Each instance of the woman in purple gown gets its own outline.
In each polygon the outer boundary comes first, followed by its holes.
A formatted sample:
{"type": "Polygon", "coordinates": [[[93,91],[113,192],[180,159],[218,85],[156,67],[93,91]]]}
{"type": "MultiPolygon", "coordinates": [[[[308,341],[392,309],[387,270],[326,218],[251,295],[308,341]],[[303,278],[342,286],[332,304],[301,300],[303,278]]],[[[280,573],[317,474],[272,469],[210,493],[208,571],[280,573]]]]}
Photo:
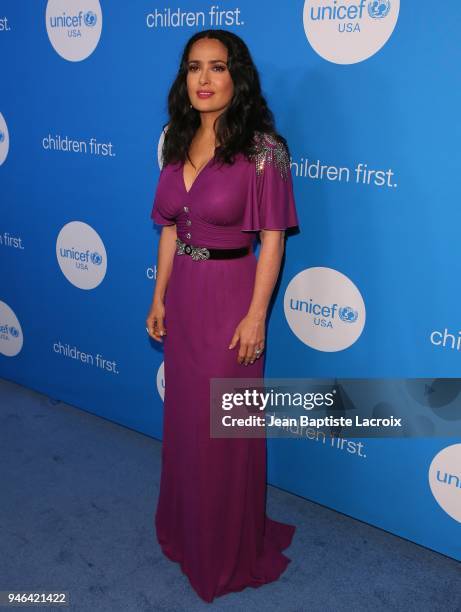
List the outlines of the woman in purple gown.
{"type": "Polygon", "coordinates": [[[146,322],[148,333],[154,339],[164,343],[164,375],[165,381],[162,465],[159,497],[155,517],[156,534],[165,556],[179,564],[199,596],[208,602],[223,594],[276,581],[291,560],[281,552],[290,545],[296,527],[273,520],[266,515],[266,438],[210,437],[210,378],[263,378],[266,314],[284,252],[284,230],[298,225],[286,140],[275,132],[273,117],[261,92],[258,74],[245,43],[235,34],[220,29],[197,32],[186,44],[177,77],[169,93],[169,117],[163,145],[163,164],[150,217],[162,227],[158,250],[157,275],[152,304],[146,322]],[[262,243],[258,259],[252,250],[258,235],[262,243]]]}

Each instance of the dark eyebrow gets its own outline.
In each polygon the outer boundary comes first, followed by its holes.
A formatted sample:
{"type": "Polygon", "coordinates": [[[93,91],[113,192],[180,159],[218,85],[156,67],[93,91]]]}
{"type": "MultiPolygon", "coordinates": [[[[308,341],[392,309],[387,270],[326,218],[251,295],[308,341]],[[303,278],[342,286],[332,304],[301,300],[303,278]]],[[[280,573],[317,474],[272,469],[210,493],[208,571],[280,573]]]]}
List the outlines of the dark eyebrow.
{"type": "MultiPolygon", "coordinates": [[[[208,64],[209,63],[223,63],[227,65],[227,62],[223,60],[215,59],[213,60],[209,60],[208,64]]],[[[200,65],[201,61],[199,60],[188,60],[187,64],[188,63],[199,63],[200,65]]]]}

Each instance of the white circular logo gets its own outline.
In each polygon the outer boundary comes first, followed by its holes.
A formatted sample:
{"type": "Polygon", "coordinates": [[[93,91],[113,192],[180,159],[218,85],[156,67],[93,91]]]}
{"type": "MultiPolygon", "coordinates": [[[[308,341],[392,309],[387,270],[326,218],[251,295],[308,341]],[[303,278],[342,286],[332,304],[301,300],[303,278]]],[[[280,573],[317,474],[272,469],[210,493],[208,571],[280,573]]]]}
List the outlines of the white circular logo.
{"type": "Polygon", "coordinates": [[[461,444],[457,443],[444,448],[434,457],[429,468],[428,476],[430,488],[435,499],[442,509],[451,517],[455,520],[461,523],[461,444]]]}
{"type": "Polygon", "coordinates": [[[63,226],[57,238],[56,249],[57,260],[64,275],[72,284],[81,289],[93,289],[101,283],[105,276],[107,268],[107,256],[105,246],[97,232],[86,223],[78,221],[72,221],[63,226]]]}
{"type": "Polygon", "coordinates": [[[156,381],[157,385],[157,390],[163,402],[164,400],[165,387],[164,368],[164,363],[162,360],[162,362],[159,368],[158,368],[156,381]]]}
{"type": "Polygon", "coordinates": [[[21,351],[23,344],[23,335],[20,323],[13,310],[4,302],[0,300],[0,353],[6,356],[16,356],[21,351]]]}
{"type": "Polygon", "coordinates": [[[2,114],[0,112],[0,165],[3,164],[8,154],[9,148],[9,134],[6,122],[2,114]]]}
{"type": "Polygon", "coordinates": [[[291,280],[286,290],[284,298],[284,310],[287,321],[294,334],[307,345],[317,350],[330,352],[342,350],[352,345],[360,336],[365,324],[365,304],[359,291],[352,281],[346,276],[334,269],[322,267],[313,267],[300,272],[291,280]]]}
{"type": "Polygon", "coordinates": [[[399,0],[326,0],[305,0],[303,14],[304,29],[308,40],[313,49],[322,57],[327,60],[338,64],[353,64],[369,58],[382,48],[390,37],[395,27],[399,13],[399,0]]]}
{"type": "Polygon", "coordinates": [[[102,12],[99,0],[48,0],[46,11],[46,27],[49,39],[56,52],[65,59],[71,61],[80,61],[86,59],[95,49],[99,42],[102,28],[102,12]]]}

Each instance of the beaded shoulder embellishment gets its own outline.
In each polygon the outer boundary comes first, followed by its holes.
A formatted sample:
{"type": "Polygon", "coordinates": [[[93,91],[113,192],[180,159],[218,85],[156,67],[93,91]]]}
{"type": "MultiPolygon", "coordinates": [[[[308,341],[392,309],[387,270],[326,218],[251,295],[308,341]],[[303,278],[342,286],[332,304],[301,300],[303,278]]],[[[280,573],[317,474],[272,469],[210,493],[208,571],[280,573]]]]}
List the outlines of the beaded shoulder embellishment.
{"type": "Polygon", "coordinates": [[[257,151],[251,158],[256,162],[256,172],[258,176],[263,174],[265,165],[267,163],[274,164],[280,173],[283,180],[286,180],[290,171],[290,163],[288,153],[286,147],[273,136],[270,134],[256,132],[255,139],[257,143],[257,151]]]}

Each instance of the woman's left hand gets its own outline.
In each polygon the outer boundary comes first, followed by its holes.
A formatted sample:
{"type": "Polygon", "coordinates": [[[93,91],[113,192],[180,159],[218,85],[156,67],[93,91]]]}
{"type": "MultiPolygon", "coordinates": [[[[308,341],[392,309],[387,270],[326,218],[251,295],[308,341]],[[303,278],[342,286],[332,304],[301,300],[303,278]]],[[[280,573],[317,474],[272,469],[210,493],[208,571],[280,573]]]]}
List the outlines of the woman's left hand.
{"type": "Polygon", "coordinates": [[[254,363],[255,360],[261,356],[264,349],[265,341],[265,319],[255,317],[251,315],[246,315],[239,323],[235,331],[230,344],[229,349],[234,348],[239,340],[240,342],[239,351],[237,359],[238,363],[246,365],[254,363]]]}

